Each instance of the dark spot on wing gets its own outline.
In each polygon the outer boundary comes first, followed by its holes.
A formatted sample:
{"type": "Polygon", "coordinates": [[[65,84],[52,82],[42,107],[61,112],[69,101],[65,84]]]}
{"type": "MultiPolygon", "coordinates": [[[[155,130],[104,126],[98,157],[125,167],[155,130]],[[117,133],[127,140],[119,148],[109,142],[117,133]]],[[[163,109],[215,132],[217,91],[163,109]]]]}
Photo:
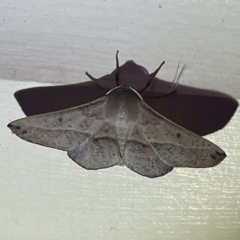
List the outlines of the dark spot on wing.
{"type": "Polygon", "coordinates": [[[9,128],[15,127],[10,123],[6,126],[9,128]]]}
{"type": "Polygon", "coordinates": [[[225,152],[221,153],[217,151],[216,150],[216,154],[219,156],[223,156],[225,158],[227,155],[226,156],[225,152]]]}
{"type": "Polygon", "coordinates": [[[215,159],[217,158],[213,155],[209,155],[214,159],[215,159]]]}
{"type": "Polygon", "coordinates": [[[22,128],[19,126],[15,126],[15,129],[20,130],[22,128]]]}
{"type": "Polygon", "coordinates": [[[177,133],[177,138],[180,138],[181,136],[181,134],[179,133],[177,133]]]}
{"type": "Polygon", "coordinates": [[[59,122],[62,122],[63,120],[62,116],[61,118],[60,116],[58,119],[59,122]]]}
{"type": "Polygon", "coordinates": [[[24,130],[23,129],[22,134],[26,134],[27,132],[28,131],[24,130]]]}

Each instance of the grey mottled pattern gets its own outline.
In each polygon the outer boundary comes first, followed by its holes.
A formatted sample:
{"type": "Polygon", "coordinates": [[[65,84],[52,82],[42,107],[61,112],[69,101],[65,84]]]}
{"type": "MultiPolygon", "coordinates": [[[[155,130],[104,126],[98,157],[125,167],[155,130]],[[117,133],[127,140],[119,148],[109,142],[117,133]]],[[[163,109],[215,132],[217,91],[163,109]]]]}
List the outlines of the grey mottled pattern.
{"type": "Polygon", "coordinates": [[[159,155],[153,147],[149,143],[141,132],[140,128],[136,125],[129,130],[126,143],[125,144],[124,154],[123,158],[126,165],[128,167],[132,170],[144,176],[151,177],[157,177],[162,176],[171,171],[172,171],[173,167],[166,164],[160,159],[159,155]]]}
{"type": "Polygon", "coordinates": [[[173,167],[189,167],[198,168],[211,167],[220,163],[226,156],[223,150],[209,141],[173,123],[156,112],[152,109],[129,87],[125,86],[121,86],[114,89],[104,97],[87,104],[78,107],[50,113],[28,117],[11,122],[8,126],[17,136],[27,141],[45,146],[67,151],[70,158],[83,167],[87,169],[98,169],[110,167],[116,165],[125,165],[132,170],[144,176],[151,177],[157,177],[162,176],[173,170],[173,167]]]}
{"type": "Polygon", "coordinates": [[[77,163],[83,167],[87,169],[97,169],[110,167],[118,164],[120,157],[118,144],[117,139],[117,134],[115,126],[111,123],[103,122],[102,124],[95,133],[84,141],[76,148],[68,152],[69,157],[77,163]]]}
{"type": "Polygon", "coordinates": [[[45,146],[54,148],[66,151],[72,150],[79,146],[81,143],[90,137],[97,131],[99,127],[103,122],[105,118],[102,110],[105,106],[107,101],[107,97],[103,97],[90,103],[77,107],[60,111],[44,114],[32,116],[24,118],[12,122],[7,126],[11,128],[12,132],[19,136],[21,138],[27,141],[45,146]]]}
{"type": "Polygon", "coordinates": [[[139,102],[139,119],[141,119],[139,123],[141,130],[142,134],[150,145],[155,149],[159,156],[162,161],[166,164],[170,166],[177,167],[183,167],[202,168],[211,167],[216,165],[220,163],[226,156],[225,152],[220,148],[211,142],[179,126],[157,113],[144,102],[139,102]]]}

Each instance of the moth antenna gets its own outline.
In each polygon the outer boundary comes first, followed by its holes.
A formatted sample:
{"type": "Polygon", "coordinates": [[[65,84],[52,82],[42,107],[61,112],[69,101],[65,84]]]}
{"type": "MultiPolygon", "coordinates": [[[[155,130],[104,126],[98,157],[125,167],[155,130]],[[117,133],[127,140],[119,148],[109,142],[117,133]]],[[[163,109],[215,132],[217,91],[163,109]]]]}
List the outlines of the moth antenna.
{"type": "Polygon", "coordinates": [[[176,77],[173,83],[172,87],[175,87],[176,88],[178,84],[180,78],[185,70],[187,69],[188,65],[184,64],[184,66],[182,67],[180,72],[177,78],[176,77]]]}
{"type": "Polygon", "coordinates": [[[97,86],[107,92],[107,90],[99,84],[97,79],[92,76],[86,71],[86,73],[85,73],[97,86]]]}
{"type": "Polygon", "coordinates": [[[116,70],[115,75],[116,85],[119,86],[119,62],[118,55],[119,51],[117,49],[116,56],[116,70]]]}
{"type": "Polygon", "coordinates": [[[160,70],[161,68],[165,63],[165,61],[163,61],[160,65],[154,72],[149,75],[149,80],[147,82],[145,86],[140,92],[141,93],[148,88],[148,87],[152,82],[157,74],[160,70]]]}
{"type": "Polygon", "coordinates": [[[176,81],[179,68],[180,64],[180,61],[177,66],[177,68],[175,72],[174,76],[172,80],[173,84],[172,82],[172,87],[174,87],[176,81]]]}

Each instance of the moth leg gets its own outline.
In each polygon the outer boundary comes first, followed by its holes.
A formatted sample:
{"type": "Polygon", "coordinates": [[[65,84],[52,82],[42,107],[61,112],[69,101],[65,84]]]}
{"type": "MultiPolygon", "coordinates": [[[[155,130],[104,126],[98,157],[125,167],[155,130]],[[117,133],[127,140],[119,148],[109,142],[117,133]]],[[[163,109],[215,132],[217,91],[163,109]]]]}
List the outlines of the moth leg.
{"type": "Polygon", "coordinates": [[[85,73],[93,82],[97,84],[97,79],[95,78],[86,71],[85,73]]]}
{"type": "Polygon", "coordinates": [[[170,92],[160,96],[143,96],[143,98],[159,98],[166,97],[178,91],[175,89],[170,92]]]}
{"type": "Polygon", "coordinates": [[[117,49],[116,56],[116,70],[115,75],[116,85],[119,86],[119,62],[118,55],[119,51],[117,49]]]}
{"type": "Polygon", "coordinates": [[[118,72],[119,68],[119,61],[118,57],[119,51],[117,49],[116,56],[116,69],[118,72]]]}
{"type": "Polygon", "coordinates": [[[95,78],[86,71],[86,73],[85,73],[96,85],[102,89],[107,92],[107,90],[98,83],[98,79],[95,78]]]}
{"type": "Polygon", "coordinates": [[[149,78],[145,86],[140,92],[141,93],[148,88],[148,87],[152,82],[157,74],[165,63],[165,61],[163,61],[160,65],[154,72],[149,75],[149,78]]]}

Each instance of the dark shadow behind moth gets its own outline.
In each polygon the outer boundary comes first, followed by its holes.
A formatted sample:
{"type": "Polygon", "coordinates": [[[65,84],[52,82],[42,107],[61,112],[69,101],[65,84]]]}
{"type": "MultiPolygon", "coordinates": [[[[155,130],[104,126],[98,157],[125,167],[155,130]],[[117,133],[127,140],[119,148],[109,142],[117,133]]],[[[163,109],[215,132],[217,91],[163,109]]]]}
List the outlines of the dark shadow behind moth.
{"type": "MultiPolygon", "coordinates": [[[[198,135],[203,136],[216,132],[224,128],[233,116],[238,106],[238,102],[232,97],[224,93],[219,92],[207,89],[202,89],[183,85],[179,82],[177,86],[177,91],[170,95],[165,96],[173,90],[172,82],[159,78],[155,77],[152,83],[141,95],[145,102],[158,113],[166,118],[198,135]]],[[[36,87],[18,90],[14,94],[15,98],[26,116],[30,116],[53,112],[86,104],[106,95],[106,90],[111,90],[116,86],[115,75],[116,69],[109,74],[106,74],[97,79],[98,83],[106,89],[99,88],[93,81],[87,81],[74,84],[36,87]]],[[[137,64],[133,61],[129,60],[119,67],[119,85],[128,85],[140,92],[144,87],[149,77],[148,71],[142,66],[137,64]]],[[[66,72],[71,70],[65,69],[66,72]]]]}
{"type": "MultiPolygon", "coordinates": [[[[169,172],[175,167],[205,168],[215,166],[221,162],[226,156],[225,152],[220,148],[214,144],[167,119],[154,110],[145,102],[140,94],[148,87],[150,86],[154,78],[164,63],[164,61],[155,72],[150,75],[145,87],[139,91],[126,84],[122,85],[119,84],[118,73],[119,68],[117,51],[116,59],[117,63],[116,72],[116,87],[107,92],[106,95],[99,98],[91,102],[75,107],[63,110],[27,117],[11,122],[8,126],[12,132],[21,138],[27,141],[44,146],[54,148],[68,152],[68,156],[78,164],[84,168],[94,170],[111,167],[117,165],[126,166],[138,174],[151,178],[163,176],[169,172]]],[[[86,73],[99,87],[104,89],[95,78],[86,73]]]]}

